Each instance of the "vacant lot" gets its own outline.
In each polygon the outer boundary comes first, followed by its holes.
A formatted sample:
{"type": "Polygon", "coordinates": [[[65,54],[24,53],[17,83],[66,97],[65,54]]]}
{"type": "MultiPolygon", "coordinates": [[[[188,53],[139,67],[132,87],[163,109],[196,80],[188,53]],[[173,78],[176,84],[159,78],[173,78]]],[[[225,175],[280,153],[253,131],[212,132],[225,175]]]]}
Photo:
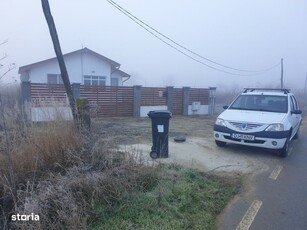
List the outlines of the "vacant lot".
{"type": "MultiPolygon", "coordinates": [[[[213,128],[215,117],[203,116],[192,116],[188,117],[176,116],[170,119],[169,148],[169,158],[165,159],[160,159],[161,162],[170,163],[177,163],[186,166],[198,169],[202,171],[220,171],[249,173],[266,168],[266,166],[261,159],[262,156],[270,156],[273,154],[265,150],[238,147],[234,146],[230,146],[230,148],[219,148],[215,145],[213,137],[213,128]],[[181,143],[173,142],[175,137],[185,137],[187,142],[181,143]]],[[[150,162],[149,153],[152,145],[151,128],[151,120],[147,118],[136,119],[132,118],[113,118],[109,119],[97,120],[93,122],[94,132],[111,146],[115,148],[118,147],[122,150],[129,152],[135,152],[142,155],[150,162]]]]}
{"type": "MultiPolygon", "coordinates": [[[[141,118],[137,119],[133,118],[104,118],[106,119],[93,120],[93,131],[100,134],[104,139],[112,141],[115,144],[126,144],[147,143],[151,143],[151,122],[150,118],[141,118]]],[[[203,137],[211,137],[215,118],[206,116],[188,117],[180,116],[176,116],[170,119],[170,138],[180,135],[203,137]]]]}

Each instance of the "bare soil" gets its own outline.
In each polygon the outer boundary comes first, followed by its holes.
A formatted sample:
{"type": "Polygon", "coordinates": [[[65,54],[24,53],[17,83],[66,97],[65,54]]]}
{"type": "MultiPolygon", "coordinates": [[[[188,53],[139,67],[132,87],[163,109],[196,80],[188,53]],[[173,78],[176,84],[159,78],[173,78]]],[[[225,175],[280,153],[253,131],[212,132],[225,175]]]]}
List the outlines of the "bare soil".
{"type": "Polygon", "coordinates": [[[234,173],[248,173],[253,172],[267,168],[263,161],[256,158],[253,153],[258,151],[253,149],[251,154],[243,154],[246,149],[233,147],[227,148],[221,148],[216,146],[213,137],[213,129],[215,117],[203,116],[175,116],[170,120],[169,145],[169,157],[156,160],[152,160],[149,156],[152,144],[151,120],[147,118],[136,119],[132,118],[111,118],[100,120],[95,120],[93,123],[94,132],[98,134],[100,138],[115,148],[119,148],[123,151],[139,154],[144,159],[149,162],[159,161],[163,163],[177,163],[189,167],[196,168],[203,171],[208,171],[234,173]],[[181,143],[175,142],[174,137],[185,137],[186,141],[181,143]]]}

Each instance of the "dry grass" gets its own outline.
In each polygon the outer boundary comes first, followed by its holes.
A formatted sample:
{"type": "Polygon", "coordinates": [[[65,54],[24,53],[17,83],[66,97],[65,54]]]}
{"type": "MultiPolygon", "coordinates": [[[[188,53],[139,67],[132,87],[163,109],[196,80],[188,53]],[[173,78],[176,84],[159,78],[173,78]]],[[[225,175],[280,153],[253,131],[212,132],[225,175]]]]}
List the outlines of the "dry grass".
{"type": "MultiPolygon", "coordinates": [[[[27,132],[23,132],[18,129],[10,128],[9,132],[10,153],[12,158],[14,171],[18,174],[22,173],[22,174],[35,171],[47,170],[56,166],[55,163],[60,164],[65,163],[65,161],[69,152],[78,150],[81,146],[81,138],[78,132],[71,123],[63,121],[59,121],[54,123],[47,123],[37,126],[28,128],[27,132]]],[[[3,171],[5,162],[3,161],[4,152],[8,150],[4,147],[0,149],[0,170],[3,171]]],[[[0,139],[4,142],[4,136],[0,139]]],[[[3,142],[1,146],[4,146],[3,142]]]]}
{"type": "Polygon", "coordinates": [[[14,169],[16,173],[23,173],[50,169],[56,167],[55,163],[58,164],[65,164],[65,161],[69,152],[78,150],[81,147],[80,136],[72,124],[62,121],[50,124],[46,123],[38,127],[31,127],[23,138],[16,134],[12,137],[12,150],[11,148],[14,169]]]}
{"type": "MultiPolygon", "coordinates": [[[[10,213],[19,213],[32,214],[28,208],[29,199],[34,196],[34,192],[39,181],[47,177],[50,172],[58,172],[62,173],[66,170],[67,166],[75,164],[77,155],[82,143],[80,136],[76,131],[72,125],[62,122],[52,124],[45,124],[40,127],[34,127],[30,128],[24,137],[17,133],[10,132],[10,152],[13,165],[14,176],[15,184],[17,185],[15,194],[9,180],[9,176],[5,168],[5,163],[2,151],[0,156],[0,166],[1,172],[0,179],[0,203],[2,211],[6,214],[6,220],[9,220],[10,213]],[[19,212],[21,208],[23,211],[19,212]]],[[[6,152],[5,148],[1,150],[6,152]]]]}
{"type": "Polygon", "coordinates": [[[105,141],[98,136],[81,134],[74,126],[72,122],[66,121],[60,119],[54,122],[46,122],[24,126],[19,108],[17,104],[8,107],[5,103],[6,109],[2,110],[3,114],[1,122],[2,126],[0,142],[0,229],[86,229],[90,221],[89,216],[96,216],[94,209],[97,202],[109,206],[127,199],[131,193],[148,189],[157,181],[157,173],[153,167],[149,167],[136,160],[137,156],[119,152],[113,147],[117,145],[110,140],[105,141]],[[41,221],[11,221],[11,214],[32,214],[38,214],[41,221]],[[12,188],[6,165],[6,154],[10,155],[12,162],[13,174],[16,186],[12,188]]]}
{"type": "Polygon", "coordinates": [[[35,124],[28,126],[25,125],[21,111],[21,107],[16,98],[12,99],[9,94],[5,95],[1,94],[0,115],[0,229],[6,229],[10,219],[10,215],[23,207],[24,211],[20,213],[29,213],[27,204],[29,197],[31,197],[39,181],[46,177],[51,172],[56,172],[65,173],[66,168],[82,161],[79,155],[82,151],[83,140],[82,136],[74,126],[72,122],[61,120],[54,122],[35,124]],[[25,193],[27,197],[24,197],[25,193]]]}
{"type": "MultiPolygon", "coordinates": [[[[94,208],[98,202],[106,206],[111,207],[115,204],[129,202],[129,195],[133,193],[143,191],[149,189],[157,180],[157,171],[152,167],[145,166],[136,162],[133,155],[126,155],[126,157],[122,157],[120,161],[115,164],[109,162],[107,167],[105,160],[100,160],[94,165],[102,165],[103,170],[99,170],[86,167],[73,167],[66,171],[65,175],[53,174],[46,180],[38,182],[35,190],[28,189],[19,194],[20,205],[15,210],[16,213],[36,213],[40,215],[40,221],[18,222],[13,222],[11,227],[18,229],[86,229],[91,219],[100,214],[96,212],[94,208]]],[[[106,156],[99,159],[104,159],[109,158],[106,156]]],[[[115,152],[111,154],[124,154],[115,152]]],[[[101,154],[107,154],[102,151],[101,154]]]]}

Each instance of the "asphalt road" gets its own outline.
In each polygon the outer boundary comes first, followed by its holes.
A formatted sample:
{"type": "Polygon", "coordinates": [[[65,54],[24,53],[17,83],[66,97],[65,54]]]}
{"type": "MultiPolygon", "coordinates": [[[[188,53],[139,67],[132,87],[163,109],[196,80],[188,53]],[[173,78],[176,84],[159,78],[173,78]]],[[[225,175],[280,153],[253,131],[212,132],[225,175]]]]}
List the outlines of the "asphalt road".
{"type": "Polygon", "coordinates": [[[290,155],[286,158],[279,158],[273,155],[268,157],[258,156],[264,160],[269,165],[268,169],[251,176],[247,179],[244,191],[232,201],[221,216],[218,224],[218,228],[224,230],[248,230],[246,229],[255,230],[307,230],[307,126],[302,127],[299,139],[291,142],[290,149],[290,155]]]}

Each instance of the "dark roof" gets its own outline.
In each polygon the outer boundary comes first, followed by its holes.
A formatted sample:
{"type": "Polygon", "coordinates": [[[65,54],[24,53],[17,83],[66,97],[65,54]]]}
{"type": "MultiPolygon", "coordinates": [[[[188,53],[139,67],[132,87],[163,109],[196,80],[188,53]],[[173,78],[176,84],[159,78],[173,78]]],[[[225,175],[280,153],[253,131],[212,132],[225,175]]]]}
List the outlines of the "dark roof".
{"type": "MultiPolygon", "coordinates": [[[[89,53],[99,58],[104,60],[105,61],[109,62],[113,68],[119,67],[120,65],[120,64],[108,58],[93,51],[85,47],[86,48],[81,49],[68,53],[67,53],[63,55],[64,57],[67,56],[78,53],[89,53]]],[[[26,71],[31,68],[36,66],[37,65],[43,64],[43,63],[51,61],[56,59],[56,57],[48,59],[38,62],[23,66],[20,67],[18,72],[19,74],[25,71],[26,71]]],[[[122,72],[125,74],[127,73],[122,72]]]]}

